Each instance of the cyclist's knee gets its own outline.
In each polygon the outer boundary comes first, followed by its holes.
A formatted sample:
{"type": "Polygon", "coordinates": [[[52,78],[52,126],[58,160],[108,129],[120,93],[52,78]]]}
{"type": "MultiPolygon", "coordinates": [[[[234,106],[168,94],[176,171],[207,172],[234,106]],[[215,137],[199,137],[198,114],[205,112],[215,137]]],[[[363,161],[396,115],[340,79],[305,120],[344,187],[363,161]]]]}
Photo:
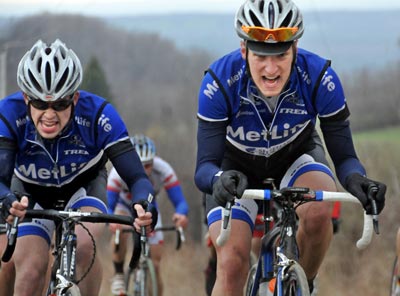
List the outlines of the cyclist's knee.
{"type": "Polygon", "coordinates": [[[244,252],[239,249],[235,248],[225,248],[220,250],[218,256],[217,263],[218,269],[218,273],[222,272],[225,277],[233,279],[238,277],[238,274],[240,274],[244,271],[247,272],[249,264],[249,252],[244,252]]]}
{"type": "Polygon", "coordinates": [[[315,202],[311,203],[305,204],[299,208],[300,226],[304,232],[308,235],[314,235],[319,236],[321,232],[325,232],[328,228],[332,228],[331,210],[331,206],[327,203],[320,203],[315,202]]]}

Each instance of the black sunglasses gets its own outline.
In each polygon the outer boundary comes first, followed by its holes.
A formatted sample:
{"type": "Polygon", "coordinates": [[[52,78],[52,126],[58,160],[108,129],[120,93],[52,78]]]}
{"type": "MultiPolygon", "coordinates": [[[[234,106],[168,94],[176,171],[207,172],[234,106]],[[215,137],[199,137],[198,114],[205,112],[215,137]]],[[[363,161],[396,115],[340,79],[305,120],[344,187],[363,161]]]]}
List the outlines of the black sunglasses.
{"type": "Polygon", "coordinates": [[[39,99],[33,99],[29,97],[29,102],[35,109],[42,110],[46,110],[50,108],[51,108],[55,111],[63,111],[67,109],[73,102],[73,98],[72,96],[68,98],[64,98],[53,102],[46,102],[39,99]]]}

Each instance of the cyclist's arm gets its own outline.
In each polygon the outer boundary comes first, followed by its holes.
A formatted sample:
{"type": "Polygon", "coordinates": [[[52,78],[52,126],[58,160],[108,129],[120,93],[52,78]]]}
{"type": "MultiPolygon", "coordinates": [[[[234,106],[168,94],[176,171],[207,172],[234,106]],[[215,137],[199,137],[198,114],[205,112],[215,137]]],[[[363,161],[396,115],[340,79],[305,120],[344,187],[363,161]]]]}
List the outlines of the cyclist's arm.
{"type": "Polygon", "coordinates": [[[226,128],[228,123],[227,121],[222,121],[210,122],[200,119],[198,120],[197,143],[197,153],[195,177],[195,182],[198,188],[203,192],[212,194],[212,186],[215,181],[215,175],[219,172],[225,149],[226,128]]]}
{"type": "Polygon", "coordinates": [[[184,215],[188,215],[188,205],[185,198],[184,194],[177,175],[172,166],[166,161],[160,157],[156,156],[153,162],[153,168],[154,178],[159,178],[167,194],[169,199],[173,205],[175,209],[175,213],[184,215]]]}
{"type": "Polygon", "coordinates": [[[184,215],[188,215],[189,208],[185,198],[181,187],[179,183],[174,183],[176,184],[168,188],[166,188],[166,191],[171,202],[173,203],[175,210],[176,213],[184,215]]]}
{"type": "Polygon", "coordinates": [[[107,191],[108,211],[109,213],[113,213],[115,209],[117,203],[120,197],[120,193],[124,190],[125,186],[126,186],[124,182],[118,174],[115,169],[116,168],[112,168],[108,176],[107,183],[107,191]]]}
{"type": "Polygon", "coordinates": [[[114,144],[106,150],[108,156],[117,172],[125,182],[130,190],[133,197],[132,202],[135,203],[141,200],[147,200],[149,194],[154,196],[154,192],[153,187],[147,176],[145,172],[142,164],[139,157],[133,147],[129,139],[128,140],[114,144]]]}
{"type": "Polygon", "coordinates": [[[114,212],[117,202],[119,198],[119,192],[114,191],[108,188],[107,189],[107,193],[108,209],[108,213],[111,214],[114,212]]]}
{"type": "Polygon", "coordinates": [[[0,171],[0,197],[5,196],[11,193],[10,187],[11,179],[13,173],[16,155],[15,150],[16,152],[16,145],[10,140],[4,137],[0,137],[0,167],[2,168],[0,171]]]}
{"type": "Polygon", "coordinates": [[[361,175],[366,175],[365,169],[357,157],[352,138],[349,121],[347,120],[325,120],[321,120],[321,129],[323,133],[326,146],[335,166],[336,174],[341,184],[344,185],[347,177],[348,176],[353,173],[358,173],[361,175]]]}

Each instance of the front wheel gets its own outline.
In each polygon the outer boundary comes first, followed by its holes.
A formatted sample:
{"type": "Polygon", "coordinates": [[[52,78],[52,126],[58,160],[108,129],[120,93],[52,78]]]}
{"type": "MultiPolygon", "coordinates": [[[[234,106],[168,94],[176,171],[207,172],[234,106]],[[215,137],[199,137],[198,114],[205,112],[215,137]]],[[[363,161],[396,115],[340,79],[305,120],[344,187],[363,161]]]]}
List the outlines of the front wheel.
{"type": "Polygon", "coordinates": [[[298,262],[294,262],[288,269],[285,275],[285,277],[282,283],[284,292],[283,295],[288,296],[310,296],[309,288],[306,276],[304,271],[298,262]]]}
{"type": "MultiPolygon", "coordinates": [[[[251,293],[255,282],[255,278],[257,269],[257,264],[253,264],[250,269],[248,273],[248,274],[245,286],[244,293],[245,296],[251,296],[251,293]]],[[[258,295],[258,294],[259,293],[255,294],[258,295]]]]}
{"type": "Polygon", "coordinates": [[[158,296],[158,288],[156,274],[154,264],[150,258],[146,258],[141,260],[137,269],[132,271],[128,271],[126,278],[126,290],[128,295],[141,296],[158,296]]]}
{"type": "Polygon", "coordinates": [[[75,284],[73,284],[73,286],[67,290],[68,291],[64,294],[62,295],[69,296],[81,296],[80,290],[79,289],[77,285],[75,284]]]}

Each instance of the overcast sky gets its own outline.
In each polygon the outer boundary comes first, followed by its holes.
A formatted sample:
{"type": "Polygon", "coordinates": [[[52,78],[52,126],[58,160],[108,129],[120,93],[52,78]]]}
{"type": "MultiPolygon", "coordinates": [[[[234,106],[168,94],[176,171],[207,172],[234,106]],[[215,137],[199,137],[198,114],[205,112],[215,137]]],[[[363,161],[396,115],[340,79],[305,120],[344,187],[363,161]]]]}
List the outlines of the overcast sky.
{"type": "MultiPolygon", "coordinates": [[[[186,12],[234,13],[244,0],[139,0],[0,0],[0,15],[6,16],[32,14],[44,11],[59,13],[67,12],[80,13],[88,15],[99,15],[103,16],[112,15],[135,15],[186,12]]],[[[377,10],[400,9],[400,0],[300,0],[294,2],[303,10],[323,10],[327,9],[342,10],[377,10]]]]}

